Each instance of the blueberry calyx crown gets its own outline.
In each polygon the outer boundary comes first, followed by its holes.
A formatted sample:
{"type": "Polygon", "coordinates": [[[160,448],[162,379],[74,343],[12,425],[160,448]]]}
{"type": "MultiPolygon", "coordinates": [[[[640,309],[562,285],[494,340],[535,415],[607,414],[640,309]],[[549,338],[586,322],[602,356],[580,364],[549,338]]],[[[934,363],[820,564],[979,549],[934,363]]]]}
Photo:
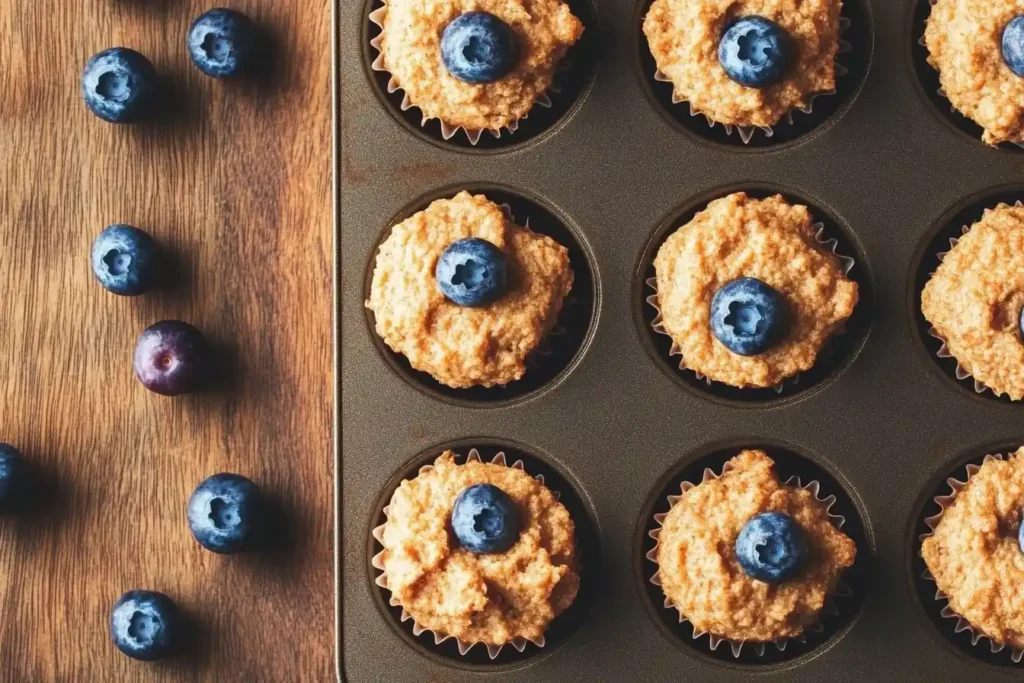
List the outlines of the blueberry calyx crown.
{"type": "Polygon", "coordinates": [[[495,82],[506,76],[513,68],[517,60],[516,35],[509,25],[493,14],[479,11],[471,11],[460,15],[446,26],[442,34],[441,45],[441,56],[445,67],[453,77],[470,84],[483,84],[495,82]]]}
{"type": "Polygon", "coordinates": [[[456,241],[449,245],[440,256],[435,269],[435,278],[443,295],[453,303],[460,306],[475,307],[486,305],[498,299],[507,291],[507,265],[504,253],[488,241],[478,238],[464,238],[456,241]]]}
{"type": "Polygon", "coordinates": [[[745,277],[730,282],[720,288],[712,299],[710,321],[713,335],[733,353],[745,356],[759,355],[774,346],[783,335],[785,328],[785,300],[779,292],[763,281],[750,277],[745,277]]]}
{"type": "Polygon", "coordinates": [[[765,17],[753,15],[737,19],[726,29],[719,43],[718,55],[719,61],[730,79],[746,87],[763,88],[780,82],[791,60],[793,50],[790,37],[782,27],[765,17]]]}
{"type": "Polygon", "coordinates": [[[470,552],[478,554],[503,552],[514,545],[519,535],[519,516],[514,502],[503,490],[491,484],[476,484],[463,489],[455,500],[450,519],[452,529],[461,546],[470,552]]]}
{"type": "Polygon", "coordinates": [[[744,526],[737,538],[735,548],[737,560],[744,572],[753,579],[767,583],[779,583],[790,579],[798,574],[808,554],[808,547],[802,528],[790,516],[779,512],[767,512],[752,517],[744,526]]]}
{"type": "Polygon", "coordinates": [[[1010,21],[1003,31],[1001,48],[1004,61],[1014,74],[1019,77],[1024,78],[1024,14],[1020,14],[1010,21]]]}

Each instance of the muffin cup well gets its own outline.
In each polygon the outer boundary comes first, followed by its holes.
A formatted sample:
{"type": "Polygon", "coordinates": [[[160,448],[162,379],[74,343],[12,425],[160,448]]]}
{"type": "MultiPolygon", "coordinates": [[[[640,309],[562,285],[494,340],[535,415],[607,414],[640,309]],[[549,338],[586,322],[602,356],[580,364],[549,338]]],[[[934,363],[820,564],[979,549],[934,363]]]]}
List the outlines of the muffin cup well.
{"type": "MultiPolygon", "coordinates": [[[[836,94],[836,89],[813,94],[808,101],[807,106],[797,108],[788,112],[782,121],[774,126],[744,126],[722,123],[715,120],[705,113],[695,110],[686,99],[678,96],[673,88],[671,95],[671,101],[673,105],[687,104],[691,117],[702,117],[706,122],[708,127],[713,129],[717,125],[721,125],[728,136],[737,135],[744,145],[749,145],[753,139],[756,132],[761,131],[766,138],[773,138],[776,128],[783,126],[796,126],[797,124],[793,117],[795,111],[807,115],[813,114],[814,102],[819,98],[832,96],[836,94]]],[[[851,21],[846,17],[840,17],[839,22],[840,35],[835,65],[837,79],[849,74],[849,69],[841,63],[841,56],[852,51],[852,45],[841,36],[851,27],[851,21]]],[[[659,69],[655,68],[653,75],[655,81],[672,84],[672,80],[659,69]]]]}
{"type": "MultiPolygon", "coordinates": [[[[835,238],[831,238],[826,235],[826,228],[824,224],[819,222],[812,225],[815,230],[815,241],[832,253],[838,262],[844,275],[848,275],[856,264],[855,259],[838,253],[839,241],[835,238]]],[[[652,329],[659,334],[671,337],[664,327],[662,314],[658,300],[657,279],[652,277],[645,280],[645,285],[653,292],[644,300],[657,312],[651,324],[652,329]]],[[[680,357],[678,366],[680,370],[691,372],[700,380],[704,381],[709,386],[713,385],[714,380],[688,368],[678,343],[673,338],[668,355],[680,357]]],[[[787,387],[792,387],[798,384],[800,375],[798,374],[784,380],[773,387],[774,391],[781,394],[787,387]]],[[[845,328],[841,326],[833,336],[843,335],[845,328]]]]}
{"type": "MultiPolygon", "coordinates": [[[[388,10],[386,0],[381,0],[381,6],[368,14],[369,21],[380,29],[380,33],[370,40],[370,45],[377,53],[370,66],[372,70],[390,75],[386,88],[389,95],[402,89],[396,78],[389,71],[385,65],[382,48],[385,18],[388,10]]],[[[497,139],[501,138],[504,130],[511,136],[519,129],[520,122],[529,117],[527,113],[522,118],[511,121],[505,128],[489,129],[467,129],[461,126],[452,126],[443,120],[438,118],[442,137],[446,142],[462,132],[471,146],[475,146],[479,143],[482,135],[485,131],[497,139]]],[[[562,91],[556,82],[553,82],[546,92],[539,94],[533,106],[550,109],[553,104],[548,92],[558,95],[562,91]]],[[[404,92],[399,108],[404,112],[416,106],[404,92]]],[[[570,70],[571,64],[564,59],[556,69],[556,73],[570,70]]],[[[423,114],[420,124],[424,128],[433,119],[423,114]]]]}
{"type": "MultiPolygon", "coordinates": [[[[484,645],[491,660],[496,659],[504,646],[485,643],[478,641],[466,642],[451,635],[442,633],[423,627],[403,608],[400,617],[402,623],[412,620],[412,631],[415,636],[419,636],[425,632],[431,634],[435,645],[439,645],[450,639],[455,641],[460,655],[465,656],[476,645],[484,645]]],[[[371,558],[371,565],[381,573],[373,580],[377,586],[389,590],[386,571],[383,560],[384,551],[383,549],[371,558]]],[[[508,643],[521,654],[530,642],[539,649],[546,646],[545,636],[533,640],[517,637],[508,643]]],[[[499,451],[489,462],[493,464],[525,471],[523,460],[516,460],[511,465],[507,464],[505,453],[499,451]]],[[[384,523],[372,529],[372,535],[383,548],[384,523]]],[[[480,452],[475,448],[471,448],[467,455],[466,462],[481,462],[480,452]]],[[[401,604],[392,594],[389,598],[389,606],[401,608],[401,604]]],[[[432,463],[420,467],[418,474],[425,474],[433,469],[432,463]]],[[[541,473],[533,477],[542,484],[546,481],[541,473]]],[[[383,507],[383,515],[387,519],[390,505],[383,507]]],[[[559,492],[551,490],[557,501],[561,498],[559,492]]]]}
{"type": "Polygon", "coordinates": [[[413,200],[387,223],[369,257],[364,277],[364,300],[369,300],[379,246],[391,235],[392,227],[427,207],[435,200],[449,198],[461,191],[484,195],[501,207],[510,221],[554,240],[568,250],[570,266],[573,272],[573,285],[550,329],[524,361],[526,370],[520,378],[503,385],[453,388],[440,382],[427,372],[415,369],[404,355],[391,349],[377,333],[375,313],[367,308],[365,314],[368,334],[381,357],[399,377],[411,386],[433,398],[466,407],[491,408],[529,400],[555,388],[576,368],[594,336],[600,291],[593,254],[581,231],[568,217],[539,197],[523,194],[506,186],[483,183],[473,183],[439,188],[413,200]]]}
{"type": "MultiPolygon", "coordinates": [[[[924,33],[930,13],[930,8],[926,14],[923,9],[915,10],[914,30],[918,35],[915,45],[923,49],[923,53],[914,48],[915,67],[928,96],[953,125],[977,141],[981,141],[983,127],[958,110],[949,99],[941,84],[937,70],[928,61],[928,50],[924,33]],[[942,111],[941,102],[948,106],[948,111],[942,111]],[[932,92],[938,96],[937,100],[932,96],[932,92]],[[929,88],[934,87],[934,92],[929,88]]],[[[1010,150],[1019,149],[1024,150],[1024,142],[1011,142],[994,146],[1010,150]]],[[[939,0],[920,0],[920,7],[933,7],[939,0]]]]}
{"type": "MultiPolygon", "coordinates": [[[[965,481],[960,481],[953,477],[949,477],[946,482],[950,489],[948,494],[937,496],[932,499],[939,508],[939,512],[924,519],[924,523],[930,531],[919,536],[918,556],[923,558],[921,543],[933,534],[946,510],[952,505],[956,497],[966,486],[971,477],[980,469],[981,465],[970,463],[965,466],[967,475],[965,481]]],[[[966,631],[970,634],[972,646],[978,647],[982,640],[988,641],[991,654],[998,654],[1009,646],[996,642],[983,633],[978,631],[963,617],[954,612],[948,603],[949,597],[936,585],[934,600],[947,602],[939,613],[941,617],[955,621],[954,632],[958,634],[966,631]]],[[[1015,664],[1019,664],[1024,656],[1024,649],[1011,647],[1009,658],[1015,664]]],[[[982,459],[982,464],[994,460],[1003,460],[1010,456],[1002,454],[988,454],[982,459]]],[[[920,577],[935,584],[935,579],[926,566],[920,577]]]]}
{"type": "MultiPolygon", "coordinates": [[[[820,494],[821,485],[815,479],[803,485],[799,476],[793,476],[784,481],[783,486],[791,486],[811,492],[815,499],[824,506],[830,521],[837,529],[841,529],[846,522],[845,517],[830,512],[838,499],[833,495],[822,498],[820,494]]],[[[709,639],[708,646],[714,652],[723,642],[728,644],[734,658],[739,658],[745,645],[750,646],[758,657],[765,656],[767,642],[736,641],[694,628],[692,637],[695,641],[706,635],[709,639]]],[[[821,611],[820,616],[838,616],[839,611],[834,602],[834,598],[851,596],[853,592],[841,579],[834,592],[826,600],[821,611]]],[[[655,541],[653,548],[646,553],[645,558],[657,566],[657,559],[662,524],[668,512],[653,515],[655,527],[648,532],[648,536],[655,541]]],[[[805,628],[804,633],[792,638],[781,638],[770,642],[780,651],[785,651],[789,642],[794,641],[801,643],[807,643],[806,633],[819,633],[824,631],[824,626],[820,620],[805,628]]],[[[698,485],[688,481],[682,481],[679,495],[671,495],[667,497],[670,511],[686,492],[698,485]]],[[[710,468],[705,468],[700,483],[715,480],[727,473],[732,468],[728,462],[722,468],[721,473],[717,474],[710,468]]],[[[660,568],[649,579],[651,584],[661,587],[660,568]]],[[[663,606],[667,609],[676,609],[670,597],[665,594],[663,606]]],[[[678,618],[680,623],[689,622],[680,612],[678,618]]]]}
{"type": "MultiPolygon", "coordinates": [[[[936,352],[936,356],[941,359],[951,359],[956,361],[955,376],[957,380],[972,380],[975,392],[979,394],[990,392],[998,398],[1003,395],[972,376],[953,355],[950,351],[945,340],[934,326],[929,326],[927,331],[929,335],[940,342],[940,346],[936,352]]],[[[953,237],[949,239],[950,251],[959,243],[959,238],[953,237]]],[[[962,235],[968,234],[972,226],[964,224],[961,230],[962,235]]],[[[942,262],[949,251],[937,253],[938,261],[942,262]]],[[[1014,205],[1019,208],[1024,207],[1024,202],[1018,201],[1014,205]]],[[[929,275],[934,276],[934,271],[929,275]]]]}

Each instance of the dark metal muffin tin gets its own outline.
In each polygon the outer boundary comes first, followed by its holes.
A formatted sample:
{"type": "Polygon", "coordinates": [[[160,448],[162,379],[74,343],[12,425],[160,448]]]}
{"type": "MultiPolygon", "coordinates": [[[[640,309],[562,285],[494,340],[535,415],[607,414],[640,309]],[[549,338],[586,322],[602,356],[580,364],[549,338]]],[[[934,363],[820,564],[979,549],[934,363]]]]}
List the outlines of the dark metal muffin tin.
{"type": "Polygon", "coordinates": [[[928,0],[847,0],[855,51],[834,103],[822,104],[792,132],[746,146],[672,112],[651,76],[641,24],[647,1],[572,0],[586,24],[586,43],[576,52],[561,102],[521,132],[475,148],[421,128],[385,91],[386,80],[369,69],[373,28],[366,19],[377,0],[349,0],[337,12],[340,92],[339,229],[340,414],[338,528],[340,670],[350,681],[501,681],[824,680],[989,680],[1020,676],[1024,669],[952,632],[955,621],[939,618],[932,585],[922,580],[918,536],[946,477],[983,455],[1024,443],[1024,406],[977,393],[940,359],[919,312],[920,287],[966,216],[974,221],[985,206],[1024,197],[1024,153],[1012,148],[989,149],[934,91],[935,81],[918,45],[928,0]],[[571,502],[585,564],[579,604],[552,625],[547,648],[507,649],[492,663],[478,646],[465,657],[402,624],[374,579],[369,557],[379,549],[370,533],[395,486],[447,446],[513,451],[571,502]],[[840,252],[856,258],[863,303],[841,346],[793,390],[748,396],[692,382],[650,330],[644,282],[659,241],[709,199],[741,188],[756,193],[776,191],[807,204],[841,241],[840,252]],[[743,446],[761,446],[776,454],[783,473],[821,479],[822,495],[837,494],[859,549],[849,598],[820,638],[784,654],[734,657],[687,638],[648,581],[651,519],[683,478],[697,477],[743,446]],[[571,244],[580,289],[566,322],[569,345],[533,367],[521,386],[489,391],[451,392],[412,370],[378,341],[363,305],[377,245],[396,220],[462,188],[511,199],[516,217],[571,244]]]}

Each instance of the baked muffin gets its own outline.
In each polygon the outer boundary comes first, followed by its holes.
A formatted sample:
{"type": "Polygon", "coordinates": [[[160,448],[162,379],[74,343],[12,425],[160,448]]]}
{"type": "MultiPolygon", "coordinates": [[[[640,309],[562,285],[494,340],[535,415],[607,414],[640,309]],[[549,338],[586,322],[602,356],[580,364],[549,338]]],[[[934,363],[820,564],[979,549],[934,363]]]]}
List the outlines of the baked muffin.
{"type": "Polygon", "coordinates": [[[844,275],[849,266],[816,239],[817,230],[807,206],[789,204],[781,195],[756,200],[741,191],[713,201],[663,242],[654,260],[656,297],[651,300],[660,310],[659,330],[672,337],[686,367],[702,376],[739,388],[776,386],[784,380],[812,367],[823,344],[843,327],[858,302],[858,285],[844,275]]]}
{"type": "Polygon", "coordinates": [[[402,481],[386,509],[387,522],[375,532],[384,549],[374,560],[385,574],[381,584],[392,593],[392,604],[400,605],[420,627],[457,639],[463,645],[483,643],[493,647],[527,640],[543,646],[546,626],[573,603],[579,587],[574,525],[567,510],[544,484],[522,470],[495,462],[482,463],[472,451],[466,464],[457,464],[453,452],[446,451],[413,479],[402,481]]]}
{"type": "Polygon", "coordinates": [[[1001,204],[994,209],[986,210],[982,218],[969,229],[946,255],[921,292],[922,313],[964,371],[999,395],[1006,394],[1015,401],[1024,397],[1024,342],[1022,338],[1022,312],[1024,308],[1024,207],[1001,204]]]}
{"type": "Polygon", "coordinates": [[[425,120],[439,119],[450,129],[464,128],[467,132],[512,128],[529,113],[536,102],[543,101],[565,52],[582,36],[583,25],[562,0],[390,0],[370,18],[381,26],[382,34],[374,41],[381,53],[374,67],[392,74],[390,89],[403,89],[409,104],[422,110],[425,120]]]}
{"type": "Polygon", "coordinates": [[[501,386],[524,376],[527,359],[554,326],[573,283],[568,250],[551,238],[514,224],[503,208],[484,197],[463,192],[452,198],[434,201],[428,208],[395,225],[378,250],[367,307],[374,312],[376,331],[391,349],[406,356],[410,365],[452,388],[501,386]]]}
{"type": "Polygon", "coordinates": [[[765,642],[796,637],[816,622],[829,596],[835,592],[843,571],[855,562],[856,544],[831,523],[827,504],[817,499],[811,490],[781,484],[773,471],[773,461],[761,450],[746,450],[727,462],[720,478],[708,478],[683,493],[662,520],[657,545],[649,557],[659,565],[655,580],[661,587],[668,602],[698,631],[736,642],[765,642]]]}
{"type": "Polygon", "coordinates": [[[655,0],[644,20],[643,28],[660,77],[673,83],[674,101],[687,101],[695,113],[704,114],[710,121],[744,127],[772,127],[795,109],[807,109],[815,95],[834,91],[836,86],[836,56],[839,50],[841,0],[655,0]]]}
{"type": "Polygon", "coordinates": [[[938,72],[942,91],[955,109],[984,129],[982,140],[992,146],[1006,141],[1024,145],[1024,6],[1018,0],[937,0],[932,8],[925,30],[924,42],[928,52],[928,62],[938,72]]]}
{"type": "Polygon", "coordinates": [[[948,598],[950,609],[970,623],[977,634],[986,636],[996,643],[1024,650],[1024,602],[1021,598],[1021,587],[1024,583],[1024,538],[1021,533],[1021,519],[1024,505],[1024,448],[1004,460],[987,458],[940,516],[932,534],[923,540],[921,553],[927,568],[942,594],[948,598]]]}

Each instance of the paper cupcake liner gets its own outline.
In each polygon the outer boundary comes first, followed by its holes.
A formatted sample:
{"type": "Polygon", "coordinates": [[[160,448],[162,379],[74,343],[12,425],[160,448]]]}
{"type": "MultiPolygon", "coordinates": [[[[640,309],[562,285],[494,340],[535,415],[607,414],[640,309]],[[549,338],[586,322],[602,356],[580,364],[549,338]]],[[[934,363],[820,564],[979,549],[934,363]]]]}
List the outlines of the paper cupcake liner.
{"type": "MultiPolygon", "coordinates": [[[[950,112],[971,120],[954,106],[949,99],[944,89],[940,86],[936,91],[943,99],[950,103],[950,112]]],[[[924,34],[916,40],[919,45],[927,49],[927,46],[924,34]]],[[[1024,141],[1010,141],[1010,143],[1024,150],[1024,141]]],[[[929,0],[929,4],[934,7],[938,0],[929,0]]]]}
{"type": "MultiPolygon", "coordinates": [[[[691,117],[703,117],[711,129],[720,124],[724,129],[727,135],[737,134],[744,144],[749,144],[756,131],[760,130],[769,138],[774,136],[774,126],[743,126],[718,122],[706,114],[695,110],[688,100],[677,95],[673,86],[671,101],[673,105],[687,104],[691,117]]],[[[840,37],[838,41],[838,46],[835,66],[837,79],[848,74],[849,70],[839,62],[839,55],[848,53],[852,51],[852,45],[840,36],[848,30],[851,24],[850,19],[840,16],[839,23],[840,37]]],[[[836,94],[837,90],[833,89],[813,94],[806,105],[795,109],[804,114],[812,114],[815,100],[821,97],[827,97],[836,94]]],[[[655,81],[672,84],[672,80],[659,69],[655,69],[653,77],[655,81]]],[[[786,125],[796,125],[793,116],[793,110],[786,114],[784,121],[786,125]]]]}
{"type": "MultiPolygon", "coordinates": [[[[645,300],[657,313],[651,323],[651,327],[657,333],[671,338],[670,356],[679,356],[679,369],[693,374],[710,386],[717,381],[687,367],[680,346],[665,328],[663,322],[663,318],[658,299],[657,281],[656,277],[646,278],[645,283],[652,292],[645,300]]],[[[837,260],[844,275],[848,275],[856,264],[855,259],[838,253],[839,244],[837,238],[827,238],[824,223],[814,223],[815,233],[814,239],[817,243],[827,249],[837,260]]],[[[799,383],[800,374],[797,374],[784,380],[778,384],[772,387],[776,393],[781,393],[787,388],[791,388],[799,383]]],[[[837,336],[845,332],[845,326],[839,326],[833,336],[837,336]]]]}
{"type": "MultiPolygon", "coordinates": [[[[978,646],[981,640],[988,641],[990,650],[993,654],[1000,653],[1009,646],[1011,650],[1010,658],[1013,663],[1019,664],[1024,656],[1024,649],[1000,644],[976,629],[963,617],[954,612],[948,603],[949,598],[938,586],[926,565],[920,577],[937,585],[934,600],[947,602],[940,611],[940,616],[947,619],[955,620],[954,632],[958,634],[966,630],[970,633],[972,646],[978,646]]],[[[966,486],[971,477],[982,467],[972,463],[966,465],[967,478],[964,482],[951,477],[945,481],[950,488],[949,494],[934,497],[933,501],[939,506],[940,512],[923,519],[929,531],[919,536],[921,542],[933,535],[943,514],[953,503],[956,497],[966,486]]],[[[982,464],[995,460],[1004,460],[1011,456],[1005,454],[989,454],[984,457],[982,464]]],[[[922,548],[919,543],[917,554],[922,557],[922,548]]]]}
{"type": "MultiPolygon", "coordinates": [[[[841,579],[832,594],[827,597],[820,613],[817,621],[806,627],[800,635],[790,638],[782,638],[770,641],[779,651],[785,651],[789,642],[795,641],[804,645],[807,641],[806,633],[822,633],[825,627],[819,616],[836,616],[840,613],[833,599],[853,596],[853,591],[841,579]]],[[[833,495],[822,498],[820,494],[820,482],[813,480],[804,485],[798,476],[793,476],[783,482],[783,486],[792,486],[811,492],[815,499],[823,505],[830,522],[838,529],[842,529],[846,518],[830,511],[838,499],[833,495]]],[[[744,646],[750,646],[758,657],[764,656],[767,642],[761,642],[729,639],[704,631],[698,631],[694,626],[692,639],[697,640],[705,636],[709,636],[709,647],[713,652],[723,643],[728,644],[734,658],[739,658],[744,646]]],[[[646,559],[658,566],[657,555],[663,522],[668,512],[653,515],[656,528],[648,530],[648,536],[655,541],[654,547],[645,554],[646,559]]],[[[698,485],[685,480],[680,486],[680,494],[667,496],[670,511],[684,494],[698,485]]],[[[718,479],[732,469],[728,461],[723,467],[721,473],[717,474],[710,468],[705,468],[700,483],[718,479]]],[[[692,623],[676,609],[671,599],[666,594],[663,605],[667,609],[674,609],[678,614],[679,623],[692,623]]],[[[660,568],[649,578],[650,584],[661,587],[660,568]]]]}
{"type": "MultiPolygon", "coordinates": [[[[386,87],[388,94],[393,94],[402,89],[396,78],[390,73],[385,64],[381,45],[384,37],[384,22],[387,12],[387,1],[381,0],[382,6],[372,11],[368,16],[369,21],[380,28],[380,33],[370,41],[370,45],[378,52],[371,64],[371,69],[376,72],[387,73],[390,77],[386,87]]],[[[495,138],[501,138],[503,130],[511,135],[518,130],[520,122],[528,118],[528,113],[522,117],[512,121],[502,128],[493,129],[468,129],[461,126],[452,126],[443,120],[439,119],[442,137],[446,142],[462,131],[471,145],[477,145],[485,130],[495,138]]],[[[544,92],[537,97],[534,105],[550,109],[553,103],[548,93],[544,92]]],[[[416,106],[410,99],[407,93],[403,92],[403,96],[400,106],[401,111],[406,111],[416,106]]],[[[568,70],[572,66],[566,59],[556,69],[556,73],[568,70]]],[[[562,90],[554,81],[547,91],[558,95],[562,90]]],[[[424,127],[434,118],[423,114],[420,125],[424,127]]]]}
{"type": "MultiPolygon", "coordinates": [[[[403,623],[412,620],[412,633],[417,637],[425,633],[432,635],[435,646],[454,639],[460,655],[465,656],[475,645],[484,645],[491,660],[496,659],[504,646],[485,643],[481,641],[466,642],[454,636],[421,626],[403,607],[399,619],[403,623]]],[[[389,591],[387,574],[383,560],[384,550],[382,549],[371,558],[371,565],[381,573],[374,580],[376,585],[389,591]]],[[[539,648],[545,647],[546,642],[543,635],[535,640],[518,637],[507,643],[521,653],[525,650],[527,644],[531,643],[539,648]]],[[[507,464],[505,453],[500,451],[488,462],[502,466],[525,471],[524,463],[520,460],[514,461],[511,465],[507,464]]],[[[383,535],[386,523],[373,528],[372,533],[374,539],[383,547],[383,535]]],[[[482,462],[478,449],[473,448],[467,453],[466,462],[482,462]]],[[[421,475],[433,470],[433,464],[428,464],[419,468],[417,474],[421,475]]],[[[401,607],[401,603],[392,594],[389,598],[389,605],[393,607],[401,607]]],[[[541,473],[532,477],[543,485],[545,480],[541,473]]],[[[390,505],[383,507],[383,513],[386,519],[389,513],[390,505]]],[[[556,499],[560,499],[559,491],[551,491],[556,499]]]]}
{"type": "MultiPolygon", "coordinates": [[[[949,350],[947,342],[933,325],[928,327],[928,335],[940,341],[940,346],[936,353],[937,357],[943,359],[952,359],[956,361],[955,376],[957,380],[973,380],[974,391],[980,395],[990,390],[995,396],[999,397],[1006,394],[998,392],[976,378],[968,371],[962,365],[949,350]]],[[[951,251],[959,242],[959,238],[950,238],[949,242],[951,251]]],[[[962,225],[961,236],[966,234],[971,230],[971,225],[962,225]]],[[[949,251],[937,253],[938,260],[942,263],[949,251]]],[[[1016,201],[1014,207],[1024,208],[1024,202],[1016,201]]],[[[935,270],[929,275],[934,276],[935,270]]]]}

